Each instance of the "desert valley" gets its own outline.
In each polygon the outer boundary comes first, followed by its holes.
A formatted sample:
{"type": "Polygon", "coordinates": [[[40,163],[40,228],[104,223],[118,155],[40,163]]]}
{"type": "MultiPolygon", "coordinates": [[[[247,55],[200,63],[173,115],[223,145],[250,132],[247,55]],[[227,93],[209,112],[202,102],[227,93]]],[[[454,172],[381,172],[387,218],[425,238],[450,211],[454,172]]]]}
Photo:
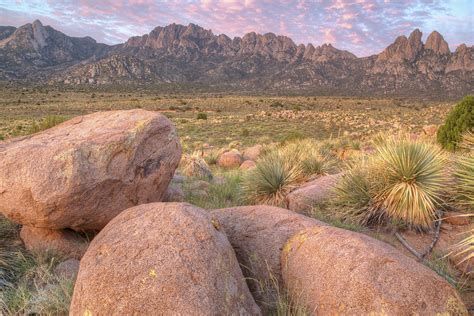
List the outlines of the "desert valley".
{"type": "Polygon", "coordinates": [[[362,58],[329,44],[297,44],[288,36],[253,32],[232,38],[192,24],[161,26],[117,44],[103,44],[90,37],[72,37],[37,20],[19,27],[0,25],[0,315],[465,315],[474,314],[474,46],[459,44],[453,52],[441,34],[434,30],[423,40],[419,28],[397,37],[382,51],[362,58]]]}

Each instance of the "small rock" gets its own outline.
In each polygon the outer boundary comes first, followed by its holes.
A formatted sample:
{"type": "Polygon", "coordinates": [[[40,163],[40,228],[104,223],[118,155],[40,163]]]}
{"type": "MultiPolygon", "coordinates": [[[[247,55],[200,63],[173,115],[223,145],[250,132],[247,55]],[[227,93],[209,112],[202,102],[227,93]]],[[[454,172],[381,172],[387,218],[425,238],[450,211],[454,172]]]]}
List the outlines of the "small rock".
{"type": "Polygon", "coordinates": [[[192,191],[191,190],[191,195],[195,197],[201,198],[205,198],[209,197],[209,195],[208,191],[204,190],[197,189],[192,191]]]}
{"type": "Polygon", "coordinates": [[[426,125],[422,127],[424,134],[428,136],[435,136],[437,134],[438,126],[436,125],[426,125]]]}
{"type": "Polygon", "coordinates": [[[54,269],[54,273],[58,276],[65,279],[72,279],[76,277],[79,270],[80,261],[76,259],[71,258],[56,265],[54,269]]]}
{"type": "Polygon", "coordinates": [[[243,153],[243,159],[246,160],[251,160],[255,161],[260,157],[262,150],[263,146],[261,145],[256,145],[246,149],[243,153]]]}
{"type": "Polygon", "coordinates": [[[286,197],[287,208],[294,211],[307,211],[312,209],[314,205],[320,202],[333,196],[333,190],[338,181],[342,175],[342,173],[339,174],[323,176],[318,178],[303,185],[299,188],[289,193],[286,197]]]}
{"type": "Polygon", "coordinates": [[[201,190],[208,191],[209,189],[209,185],[211,185],[207,182],[202,180],[196,180],[189,184],[187,188],[191,191],[197,190],[201,190]]]}
{"type": "Polygon", "coordinates": [[[187,177],[183,175],[175,174],[172,179],[172,182],[177,184],[181,184],[185,182],[187,178],[187,177]]]}
{"type": "Polygon", "coordinates": [[[235,149],[232,150],[224,153],[220,155],[217,161],[217,165],[224,168],[238,168],[241,164],[243,162],[243,158],[239,151],[235,149]]]}
{"type": "Polygon", "coordinates": [[[256,163],[254,161],[250,160],[246,160],[241,164],[240,169],[244,170],[248,170],[252,169],[256,167],[256,163]]]}
{"type": "Polygon", "coordinates": [[[20,236],[28,250],[35,253],[45,253],[49,252],[62,258],[63,259],[68,259],[72,258],[80,260],[86,251],[89,245],[88,241],[76,232],[68,230],[53,230],[41,228],[37,228],[28,226],[23,226],[20,232],[20,236]]]}
{"type": "Polygon", "coordinates": [[[183,191],[180,187],[172,185],[170,185],[167,189],[165,193],[165,195],[163,199],[164,202],[183,202],[185,199],[185,195],[183,191]]]}

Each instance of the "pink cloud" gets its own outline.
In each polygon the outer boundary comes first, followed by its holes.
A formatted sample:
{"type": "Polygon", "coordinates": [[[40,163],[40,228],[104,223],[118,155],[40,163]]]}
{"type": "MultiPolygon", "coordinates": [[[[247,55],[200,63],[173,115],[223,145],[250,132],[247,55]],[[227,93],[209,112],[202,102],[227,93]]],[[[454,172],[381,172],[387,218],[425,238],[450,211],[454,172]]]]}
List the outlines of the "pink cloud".
{"type": "Polygon", "coordinates": [[[1,23],[18,26],[38,18],[45,23],[74,36],[90,35],[100,41],[111,43],[124,42],[129,36],[145,34],[157,26],[163,26],[174,22],[186,25],[190,23],[197,24],[218,34],[224,33],[231,37],[241,36],[250,31],[261,33],[271,32],[291,36],[296,43],[311,43],[318,45],[328,42],[339,48],[350,50],[358,55],[366,55],[379,52],[401,34],[408,34],[417,27],[426,33],[432,31],[430,25],[440,26],[439,32],[450,35],[445,38],[454,43],[466,42],[472,45],[473,34],[472,19],[469,25],[469,13],[464,20],[457,18],[458,22],[448,22],[450,6],[449,1],[455,0],[334,0],[283,0],[279,1],[263,0],[107,0],[100,1],[88,0],[53,0],[44,1],[36,0],[22,1],[16,0],[0,9],[1,23]],[[444,18],[445,23],[439,23],[440,16],[444,18]]]}

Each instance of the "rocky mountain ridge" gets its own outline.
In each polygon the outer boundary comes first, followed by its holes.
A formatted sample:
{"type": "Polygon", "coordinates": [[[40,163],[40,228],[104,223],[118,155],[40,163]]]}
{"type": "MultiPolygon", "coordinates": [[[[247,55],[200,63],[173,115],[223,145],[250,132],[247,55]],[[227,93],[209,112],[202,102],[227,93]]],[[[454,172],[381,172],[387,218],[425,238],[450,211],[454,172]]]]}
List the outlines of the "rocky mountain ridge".
{"type": "Polygon", "coordinates": [[[400,36],[380,54],[359,58],[347,51],[337,49],[330,44],[315,47],[311,44],[305,45],[296,45],[291,38],[268,33],[262,35],[252,32],[240,37],[230,38],[224,34],[216,35],[210,31],[193,24],[186,26],[175,24],[155,28],[148,34],[132,37],[123,44],[111,46],[98,43],[90,37],[80,38],[70,37],[48,26],[43,26],[39,20],[18,28],[0,27],[0,79],[13,81],[39,79],[45,83],[73,85],[78,84],[100,85],[105,84],[158,84],[163,83],[198,84],[235,90],[282,91],[311,91],[319,93],[408,95],[415,94],[438,95],[456,95],[474,92],[474,46],[460,45],[452,54],[442,35],[434,30],[428,37],[425,44],[421,41],[422,34],[417,28],[408,36],[400,36]]]}

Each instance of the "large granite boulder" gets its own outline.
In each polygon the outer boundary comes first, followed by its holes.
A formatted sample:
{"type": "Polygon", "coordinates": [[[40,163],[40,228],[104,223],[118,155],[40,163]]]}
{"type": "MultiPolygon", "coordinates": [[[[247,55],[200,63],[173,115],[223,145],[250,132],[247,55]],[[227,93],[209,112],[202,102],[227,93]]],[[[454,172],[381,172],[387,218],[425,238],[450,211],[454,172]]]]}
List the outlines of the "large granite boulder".
{"type": "Polygon", "coordinates": [[[467,315],[467,311],[455,289],[432,270],[408,257],[389,245],[365,235],[333,227],[316,226],[300,232],[289,240],[282,253],[281,263],[285,285],[293,298],[305,306],[311,314],[324,315],[367,315],[371,314],[402,315],[467,315]]]}
{"type": "Polygon", "coordinates": [[[140,204],[158,201],[162,199],[181,157],[181,148],[175,128],[167,118],[159,113],[141,110],[101,112],[77,117],[45,131],[20,139],[16,139],[0,146],[0,212],[12,220],[25,225],[53,229],[71,228],[77,230],[99,230],[124,209],[140,204]]]}
{"type": "MultiPolygon", "coordinates": [[[[226,234],[235,251],[251,290],[258,303],[273,301],[272,296],[279,286],[283,285],[281,273],[280,258],[281,252],[288,239],[298,232],[309,227],[327,225],[322,222],[285,209],[266,205],[258,205],[256,206],[244,206],[211,211],[212,216],[216,217],[226,234]]],[[[271,307],[260,304],[262,308],[271,307]]]]}
{"type": "Polygon", "coordinates": [[[224,233],[220,230],[219,225],[206,211],[186,203],[150,203],[128,209],[115,218],[95,237],[81,262],[70,309],[70,315],[255,315],[259,315],[260,311],[248,289],[232,248],[224,233]]]}

